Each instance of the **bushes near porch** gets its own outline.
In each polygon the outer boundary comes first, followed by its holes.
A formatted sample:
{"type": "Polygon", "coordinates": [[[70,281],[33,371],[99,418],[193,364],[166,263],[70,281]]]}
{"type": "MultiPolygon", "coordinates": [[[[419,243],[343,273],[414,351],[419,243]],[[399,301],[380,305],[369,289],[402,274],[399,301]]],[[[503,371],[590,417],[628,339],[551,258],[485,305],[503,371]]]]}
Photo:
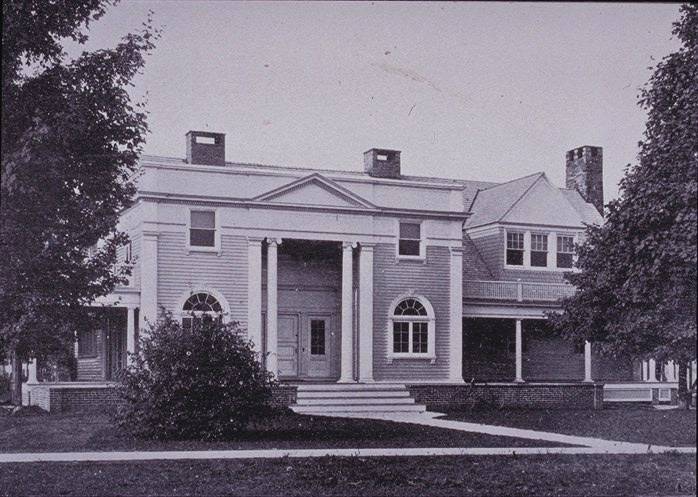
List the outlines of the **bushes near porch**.
{"type": "Polygon", "coordinates": [[[276,384],[274,377],[264,369],[250,342],[242,338],[236,324],[225,324],[213,318],[192,316],[190,328],[186,329],[166,312],[161,319],[142,337],[138,354],[131,357],[133,362],[122,375],[121,384],[117,391],[123,401],[117,411],[117,424],[139,437],[166,440],[227,440],[244,431],[251,422],[273,415],[280,410],[272,406],[272,389],[276,384]]]}

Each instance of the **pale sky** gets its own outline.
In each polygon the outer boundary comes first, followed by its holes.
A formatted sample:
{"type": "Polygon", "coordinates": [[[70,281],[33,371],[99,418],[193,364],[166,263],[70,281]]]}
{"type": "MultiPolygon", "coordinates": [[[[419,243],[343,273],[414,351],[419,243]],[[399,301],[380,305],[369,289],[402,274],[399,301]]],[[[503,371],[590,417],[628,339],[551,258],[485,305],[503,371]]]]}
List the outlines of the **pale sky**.
{"type": "Polygon", "coordinates": [[[131,94],[137,99],[147,98],[151,131],[144,153],[180,157],[185,155],[184,135],[189,129],[225,132],[227,160],[316,168],[361,170],[363,152],[372,147],[402,150],[402,173],[490,181],[504,181],[543,170],[554,184],[564,186],[564,153],[580,145],[603,146],[606,201],[615,196],[624,165],[635,160],[646,114],[636,105],[638,90],[650,77],[649,67],[679,46],[671,36],[671,22],[678,19],[679,4],[385,3],[306,3],[167,1],[123,1],[91,27],[87,49],[114,45],[121,36],[138,28],[152,8],[155,22],[165,30],[131,94]]]}

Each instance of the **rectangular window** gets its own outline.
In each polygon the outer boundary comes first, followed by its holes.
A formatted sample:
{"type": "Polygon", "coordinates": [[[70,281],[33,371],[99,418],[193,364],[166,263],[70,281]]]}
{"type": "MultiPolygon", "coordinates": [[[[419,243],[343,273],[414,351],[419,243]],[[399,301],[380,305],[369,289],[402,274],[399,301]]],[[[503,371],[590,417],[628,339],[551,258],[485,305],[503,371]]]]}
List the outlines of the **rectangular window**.
{"type": "Polygon", "coordinates": [[[127,263],[131,263],[132,261],[132,243],[133,242],[129,241],[126,246],[125,249],[125,262],[127,263]]]}
{"type": "Polygon", "coordinates": [[[531,266],[538,267],[547,267],[547,254],[548,248],[547,244],[548,240],[547,234],[539,234],[533,233],[531,236],[531,266]]]}
{"type": "Polygon", "coordinates": [[[507,239],[506,262],[507,265],[516,265],[523,266],[524,252],[524,233],[520,232],[507,232],[507,239]]]}
{"type": "Polygon", "coordinates": [[[78,357],[95,357],[97,354],[97,342],[96,338],[97,332],[94,330],[83,330],[78,333],[78,357]]]}
{"type": "Polygon", "coordinates": [[[393,353],[409,353],[409,323],[405,322],[393,322],[393,353]]]}
{"type": "Polygon", "coordinates": [[[310,347],[311,355],[325,355],[326,338],[325,327],[325,320],[311,320],[311,342],[310,347]]]}
{"type": "Polygon", "coordinates": [[[573,268],[574,244],[574,236],[566,236],[562,235],[557,237],[557,268],[573,268]]]}
{"type": "Polygon", "coordinates": [[[412,324],[413,328],[413,353],[428,353],[428,324],[423,322],[416,322],[412,324]]]}
{"type": "Polygon", "coordinates": [[[215,233],[216,235],[215,211],[191,211],[190,228],[190,246],[195,247],[215,247],[215,233]]]}
{"type": "Polygon", "coordinates": [[[400,222],[399,227],[399,256],[420,256],[421,254],[420,248],[421,244],[421,225],[417,223],[400,222]]]}

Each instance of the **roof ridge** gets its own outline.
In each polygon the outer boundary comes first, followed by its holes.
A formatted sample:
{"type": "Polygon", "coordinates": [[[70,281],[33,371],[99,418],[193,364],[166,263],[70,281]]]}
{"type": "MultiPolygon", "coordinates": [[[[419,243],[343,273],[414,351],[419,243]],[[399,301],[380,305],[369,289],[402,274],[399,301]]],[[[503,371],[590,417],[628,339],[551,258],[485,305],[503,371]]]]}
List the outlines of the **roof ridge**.
{"type": "MultiPolygon", "coordinates": [[[[545,176],[544,172],[541,172],[538,179],[532,182],[516,200],[512,202],[508,209],[499,217],[498,221],[502,221],[515,206],[525,197],[535,184],[537,184],[539,180],[545,176]]],[[[529,177],[534,175],[529,175],[529,177]]]]}
{"type": "Polygon", "coordinates": [[[531,177],[537,175],[545,175],[544,171],[540,171],[533,173],[517,178],[501,183],[496,184],[493,186],[486,188],[482,189],[482,191],[488,190],[511,183],[531,177]]]}

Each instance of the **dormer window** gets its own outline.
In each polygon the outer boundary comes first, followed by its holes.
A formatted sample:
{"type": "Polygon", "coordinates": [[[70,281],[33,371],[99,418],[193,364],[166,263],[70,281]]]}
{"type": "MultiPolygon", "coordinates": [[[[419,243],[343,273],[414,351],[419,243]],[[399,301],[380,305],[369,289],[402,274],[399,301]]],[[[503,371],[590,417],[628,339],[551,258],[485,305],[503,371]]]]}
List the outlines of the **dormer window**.
{"type": "Polygon", "coordinates": [[[547,267],[548,238],[548,234],[532,233],[531,236],[531,267],[547,267]]]}
{"type": "Polygon", "coordinates": [[[524,262],[524,252],[525,248],[524,243],[524,232],[507,232],[506,264],[509,265],[523,266],[524,262]]]}
{"type": "Polygon", "coordinates": [[[557,238],[557,268],[573,268],[574,246],[574,236],[560,235],[557,238]]]}

